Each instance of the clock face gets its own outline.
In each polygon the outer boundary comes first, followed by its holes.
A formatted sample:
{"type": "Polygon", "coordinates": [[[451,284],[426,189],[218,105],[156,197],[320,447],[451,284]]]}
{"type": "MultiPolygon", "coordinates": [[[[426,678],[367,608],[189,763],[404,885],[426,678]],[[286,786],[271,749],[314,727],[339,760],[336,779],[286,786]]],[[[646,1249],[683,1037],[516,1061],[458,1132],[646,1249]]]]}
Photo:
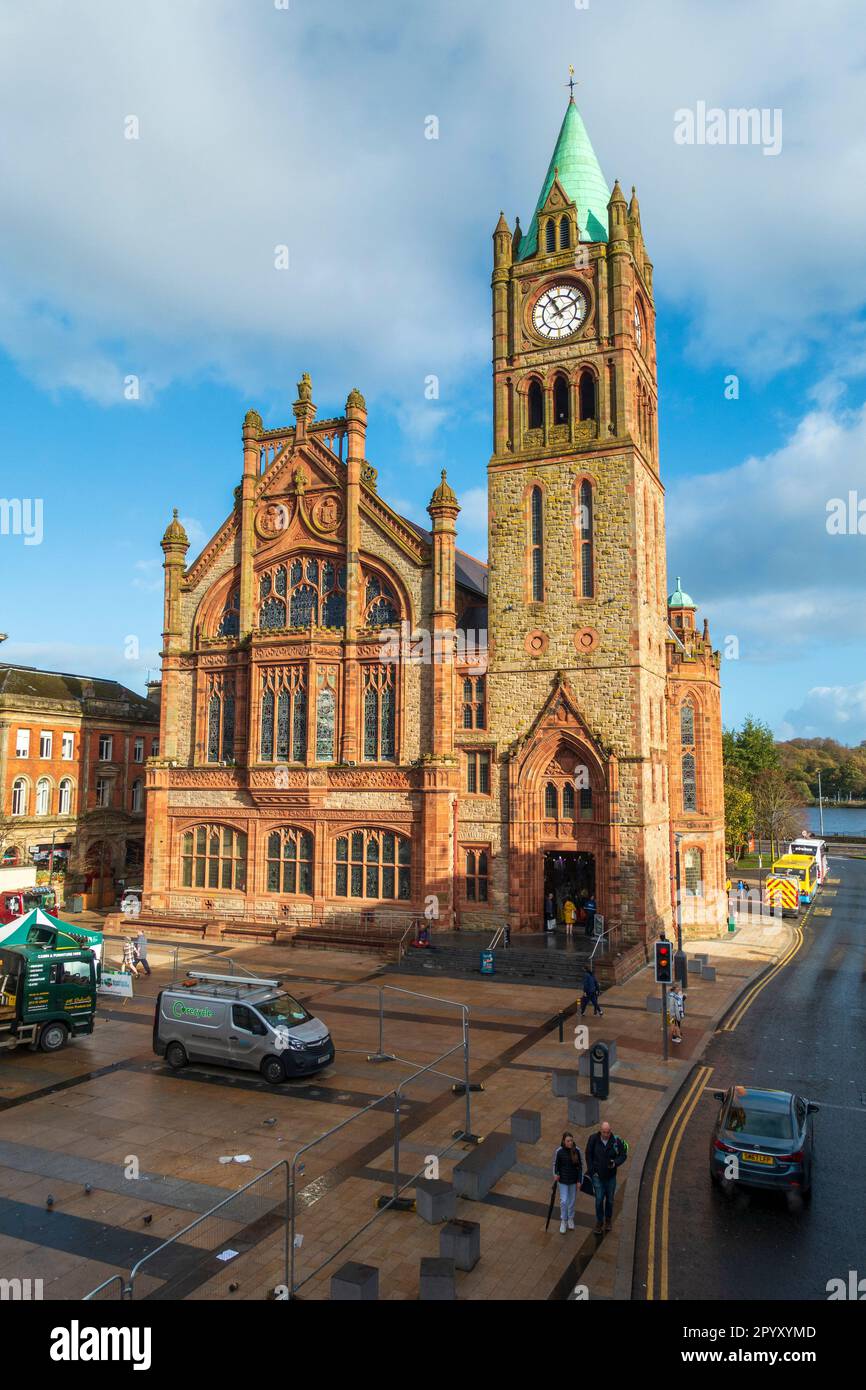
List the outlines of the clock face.
{"type": "Polygon", "coordinates": [[[533,327],[538,334],[550,340],[559,340],[571,336],[584,323],[587,313],[587,300],[582,291],[572,284],[563,283],[551,287],[542,294],[535,305],[532,315],[533,327]]]}

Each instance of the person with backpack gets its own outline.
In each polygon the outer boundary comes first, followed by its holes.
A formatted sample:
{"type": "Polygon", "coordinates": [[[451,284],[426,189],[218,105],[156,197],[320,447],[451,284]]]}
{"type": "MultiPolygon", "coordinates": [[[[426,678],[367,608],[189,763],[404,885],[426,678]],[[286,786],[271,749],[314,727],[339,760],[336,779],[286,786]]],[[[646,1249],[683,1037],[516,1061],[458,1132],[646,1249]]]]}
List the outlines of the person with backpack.
{"type": "Polygon", "coordinates": [[[684,997],[682,991],[682,986],[680,982],[675,982],[668,996],[668,1016],[672,1031],[672,1043],[682,1043],[681,1025],[684,1015],[684,997]]]}
{"type": "Polygon", "coordinates": [[[586,1155],[586,1170],[592,1182],[596,1205],[596,1218],[595,1235],[611,1231],[612,1216],[618,1169],[626,1160],[628,1155],[628,1144],[613,1133],[610,1123],[605,1120],[601,1125],[599,1131],[591,1136],[587,1144],[586,1155]]]}
{"type": "Polygon", "coordinates": [[[583,1162],[580,1150],[571,1132],[565,1132],[562,1136],[561,1144],[556,1150],[553,1161],[553,1179],[558,1184],[561,1218],[560,1233],[575,1229],[574,1219],[576,1195],[583,1177],[583,1162]]]}
{"type": "Polygon", "coordinates": [[[580,1016],[583,1018],[587,1004],[591,1002],[596,1016],[601,1016],[603,1012],[598,1001],[600,986],[591,964],[588,964],[584,976],[582,988],[583,992],[580,1003],[580,1016]]]}

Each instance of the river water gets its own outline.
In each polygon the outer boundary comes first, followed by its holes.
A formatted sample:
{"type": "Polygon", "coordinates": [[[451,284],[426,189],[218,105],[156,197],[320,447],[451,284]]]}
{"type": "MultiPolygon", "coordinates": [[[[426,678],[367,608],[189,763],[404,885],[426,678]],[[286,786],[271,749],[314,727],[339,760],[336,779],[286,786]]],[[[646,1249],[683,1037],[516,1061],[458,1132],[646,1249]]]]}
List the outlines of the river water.
{"type": "MultiPolygon", "coordinates": [[[[824,806],[823,814],[824,834],[841,835],[866,836],[866,808],[854,807],[824,806]]],[[[820,835],[820,819],[818,807],[807,807],[806,812],[809,826],[816,836],[820,835]]]]}

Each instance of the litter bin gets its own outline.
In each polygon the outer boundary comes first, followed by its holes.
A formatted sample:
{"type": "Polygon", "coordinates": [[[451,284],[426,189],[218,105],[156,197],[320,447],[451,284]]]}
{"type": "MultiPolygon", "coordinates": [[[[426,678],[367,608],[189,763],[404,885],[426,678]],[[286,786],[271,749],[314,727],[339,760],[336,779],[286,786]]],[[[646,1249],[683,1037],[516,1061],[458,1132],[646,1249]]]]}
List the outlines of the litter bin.
{"type": "Polygon", "coordinates": [[[480,952],[480,974],[489,976],[495,974],[495,951],[487,949],[480,952]]]}

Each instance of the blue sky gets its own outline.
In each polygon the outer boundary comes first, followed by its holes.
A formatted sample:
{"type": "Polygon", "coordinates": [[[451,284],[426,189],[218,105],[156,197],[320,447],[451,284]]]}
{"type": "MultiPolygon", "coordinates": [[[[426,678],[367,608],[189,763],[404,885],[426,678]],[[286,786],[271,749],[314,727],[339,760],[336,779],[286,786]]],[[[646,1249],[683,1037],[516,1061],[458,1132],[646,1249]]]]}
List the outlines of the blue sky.
{"type": "Polygon", "coordinates": [[[723,663],[725,722],[756,713],[783,735],[826,733],[854,743],[866,737],[866,535],[828,535],[827,502],[866,492],[866,234],[866,141],[861,111],[866,37],[857,0],[829,0],[821,9],[821,44],[806,43],[816,11],[801,0],[674,0],[661,7],[625,0],[498,2],[496,7],[432,0],[421,6],[342,0],[195,0],[30,2],[0,17],[0,159],[5,209],[0,230],[0,442],[4,497],[43,498],[44,543],[0,535],[6,659],[119,678],[138,690],[158,662],[162,607],[160,535],[177,505],[197,551],[228,513],[240,470],[240,421],[253,404],[271,426],[289,422],[299,373],[310,370],[320,415],[339,414],[351,386],[364,391],[370,412],[368,447],[384,496],[419,521],[443,465],[462,500],[461,545],[483,555],[485,471],[490,449],[490,239],[500,208],[527,227],[564,111],[568,62],[577,67],[579,104],[608,182],[636,183],[654,276],[659,327],[661,463],[667,495],[669,566],[709,616],[714,642],[737,654],[723,663]],[[756,146],[677,145],[675,111],[711,106],[780,109],[784,140],[775,157],[756,146]],[[427,375],[440,377],[439,401],[424,399],[427,375]],[[288,246],[289,270],[274,269],[274,247],[288,246]],[[124,399],[127,376],[140,378],[140,400],[124,399]],[[737,374],[740,398],[725,400],[725,377],[737,374]],[[427,116],[438,116],[439,140],[423,138],[427,116]]]}

